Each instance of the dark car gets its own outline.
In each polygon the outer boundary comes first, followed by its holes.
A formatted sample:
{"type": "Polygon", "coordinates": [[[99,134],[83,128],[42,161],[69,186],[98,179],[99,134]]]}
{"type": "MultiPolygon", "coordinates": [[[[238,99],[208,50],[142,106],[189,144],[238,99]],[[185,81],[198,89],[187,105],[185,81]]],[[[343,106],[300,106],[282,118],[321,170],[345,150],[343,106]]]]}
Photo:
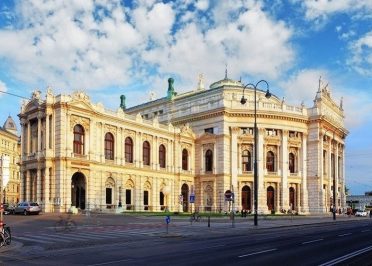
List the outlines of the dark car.
{"type": "Polygon", "coordinates": [[[14,214],[14,212],[15,206],[11,204],[5,203],[3,204],[4,210],[4,214],[6,215],[10,214],[14,214]]]}
{"type": "Polygon", "coordinates": [[[31,202],[25,201],[27,202],[22,202],[17,205],[14,210],[14,212],[15,214],[20,213],[25,215],[32,214],[39,214],[41,211],[41,209],[37,202],[31,202]]]}

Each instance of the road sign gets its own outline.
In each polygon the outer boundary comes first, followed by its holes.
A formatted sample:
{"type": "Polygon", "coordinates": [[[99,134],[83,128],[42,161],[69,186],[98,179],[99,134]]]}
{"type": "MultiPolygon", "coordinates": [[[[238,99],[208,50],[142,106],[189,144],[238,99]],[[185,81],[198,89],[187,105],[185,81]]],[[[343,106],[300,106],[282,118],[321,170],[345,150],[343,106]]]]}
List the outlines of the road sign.
{"type": "Polygon", "coordinates": [[[165,220],[168,225],[170,222],[170,216],[166,216],[165,220]]]}
{"type": "Polygon", "coordinates": [[[192,194],[190,196],[190,203],[194,203],[195,201],[195,196],[196,195],[192,194]]]}

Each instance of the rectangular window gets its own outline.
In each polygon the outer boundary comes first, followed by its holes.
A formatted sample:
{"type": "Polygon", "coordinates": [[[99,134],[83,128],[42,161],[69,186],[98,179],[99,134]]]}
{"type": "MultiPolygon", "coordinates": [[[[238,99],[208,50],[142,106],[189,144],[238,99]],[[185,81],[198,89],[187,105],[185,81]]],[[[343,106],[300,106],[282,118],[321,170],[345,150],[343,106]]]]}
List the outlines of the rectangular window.
{"type": "Polygon", "coordinates": [[[131,191],[132,190],[128,189],[126,191],[126,200],[125,198],[126,204],[130,205],[131,203],[131,191]]]}
{"type": "Polygon", "coordinates": [[[149,205],[149,196],[148,198],[149,194],[148,191],[144,191],[144,199],[143,197],[144,201],[143,201],[145,206],[149,205]]]}
{"type": "Polygon", "coordinates": [[[203,130],[206,132],[204,133],[209,133],[213,134],[214,132],[214,128],[207,128],[203,130]]]}

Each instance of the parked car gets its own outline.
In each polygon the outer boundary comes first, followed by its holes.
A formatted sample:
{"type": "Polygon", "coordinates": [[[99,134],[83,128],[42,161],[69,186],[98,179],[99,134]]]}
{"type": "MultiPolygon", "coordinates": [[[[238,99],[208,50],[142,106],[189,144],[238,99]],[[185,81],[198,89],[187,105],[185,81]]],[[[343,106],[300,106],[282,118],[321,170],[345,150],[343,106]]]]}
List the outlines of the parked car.
{"type": "Polygon", "coordinates": [[[14,212],[15,206],[11,204],[5,203],[3,204],[4,210],[3,214],[4,213],[6,215],[10,214],[14,214],[14,212]]]}
{"type": "Polygon", "coordinates": [[[41,211],[41,209],[37,202],[21,202],[15,207],[14,212],[15,214],[20,213],[25,215],[34,214],[39,214],[41,211]]]}
{"type": "Polygon", "coordinates": [[[362,210],[358,210],[355,212],[355,216],[366,217],[367,216],[367,212],[362,210]]]}

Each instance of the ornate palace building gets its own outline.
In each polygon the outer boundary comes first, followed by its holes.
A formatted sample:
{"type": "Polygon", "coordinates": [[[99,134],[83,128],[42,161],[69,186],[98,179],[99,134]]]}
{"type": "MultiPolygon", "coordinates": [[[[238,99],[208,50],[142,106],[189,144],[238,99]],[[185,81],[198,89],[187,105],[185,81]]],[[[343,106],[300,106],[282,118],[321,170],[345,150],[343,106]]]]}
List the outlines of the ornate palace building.
{"type": "MultiPolygon", "coordinates": [[[[107,110],[101,103],[93,104],[85,93],[77,92],[71,95],[54,95],[51,89],[47,90],[45,97],[41,97],[40,92],[35,91],[30,101],[24,103],[19,114],[22,130],[21,199],[40,202],[44,211],[66,212],[73,206],[80,209],[117,209],[143,211],[191,211],[197,208],[201,211],[226,211],[232,208],[253,210],[254,112],[254,89],[246,88],[244,94],[248,100],[243,106],[240,102],[244,86],[241,82],[226,78],[212,84],[209,89],[204,89],[202,76],[196,89],[179,95],[175,92],[173,79],[168,79],[168,96],[129,108],[125,108],[125,95],[121,96],[120,108],[115,111],[107,110]],[[224,196],[227,191],[232,191],[234,201],[226,201],[224,196]]],[[[336,184],[336,208],[345,208],[345,138],[348,133],[344,126],[342,103],[336,104],[332,98],[330,90],[320,82],[318,91],[314,90],[315,98],[311,107],[289,105],[275,96],[265,99],[263,91],[257,90],[258,160],[258,212],[263,213],[278,212],[290,209],[306,214],[328,212],[333,202],[333,185],[336,184]]]]}
{"type": "Polygon", "coordinates": [[[20,187],[19,167],[20,147],[20,141],[18,136],[16,124],[13,119],[9,116],[2,127],[0,127],[0,168],[1,192],[2,196],[0,197],[3,203],[7,203],[14,204],[19,201],[20,187]]]}

